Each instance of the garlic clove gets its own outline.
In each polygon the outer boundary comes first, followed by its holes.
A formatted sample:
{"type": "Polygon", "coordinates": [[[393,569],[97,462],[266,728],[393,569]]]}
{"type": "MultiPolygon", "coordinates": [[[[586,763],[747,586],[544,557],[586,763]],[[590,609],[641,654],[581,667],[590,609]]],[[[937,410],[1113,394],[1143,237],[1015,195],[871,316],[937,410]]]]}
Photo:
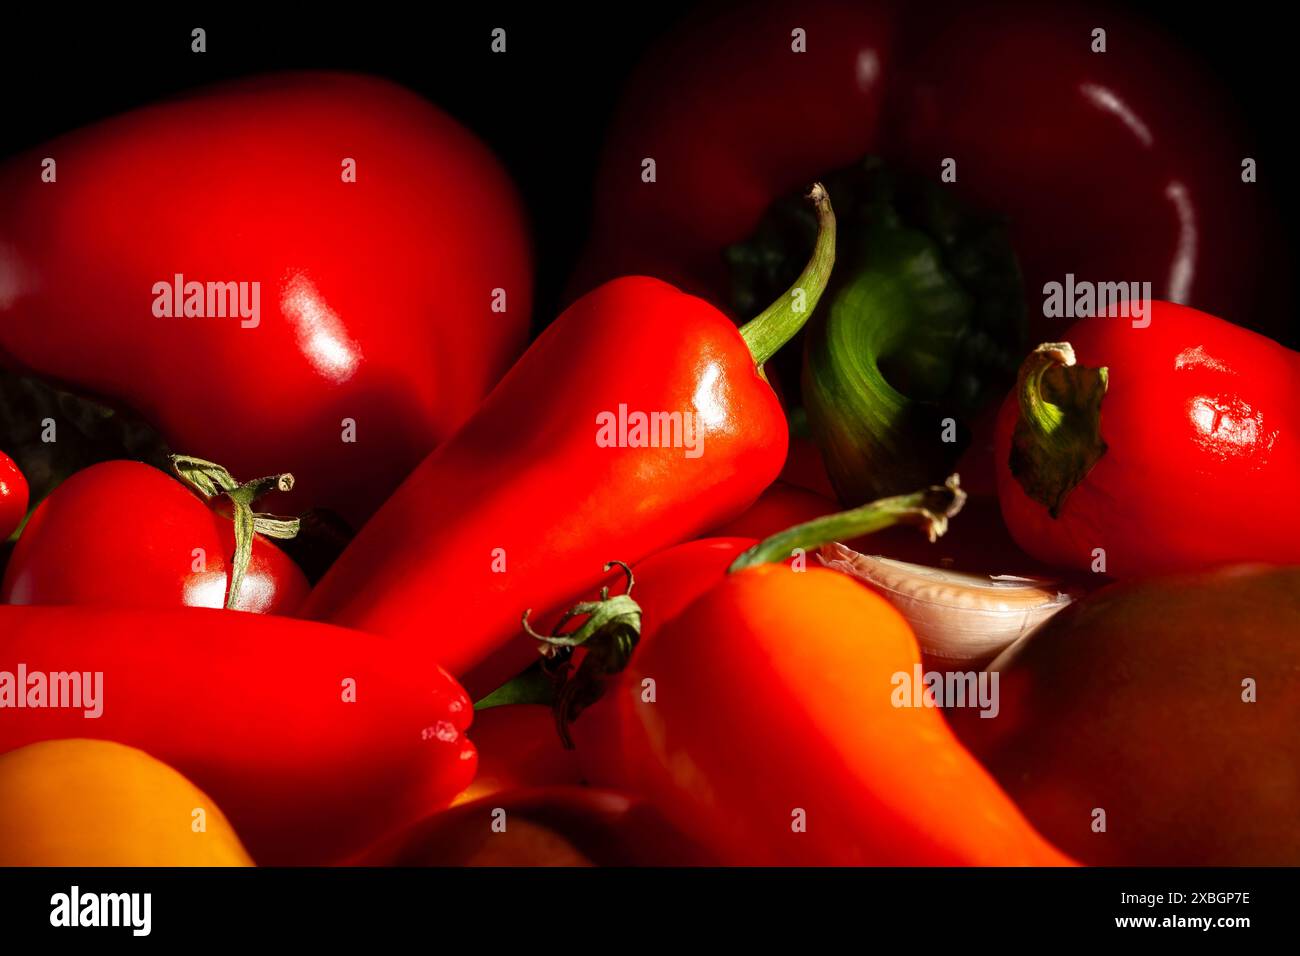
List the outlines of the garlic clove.
{"type": "Polygon", "coordinates": [[[819,549],[822,564],[865,582],[894,605],[911,625],[927,661],[947,667],[982,667],[1013,642],[1030,633],[1077,597],[1077,589],[1067,588],[1057,579],[1000,574],[990,575],[921,565],[881,556],[862,554],[836,542],[819,549]]]}

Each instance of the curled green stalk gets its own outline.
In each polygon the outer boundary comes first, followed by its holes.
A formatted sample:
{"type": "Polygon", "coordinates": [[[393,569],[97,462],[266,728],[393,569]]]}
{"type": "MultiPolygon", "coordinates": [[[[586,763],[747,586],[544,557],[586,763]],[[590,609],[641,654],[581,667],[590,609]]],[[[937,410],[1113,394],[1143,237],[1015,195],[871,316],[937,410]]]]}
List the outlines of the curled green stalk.
{"type": "Polygon", "coordinates": [[[254,502],[272,491],[288,492],[295,482],[292,474],[286,473],[264,477],[240,484],[223,466],[193,456],[171,455],[169,460],[176,475],[193,490],[208,501],[224,496],[230,501],[235,541],[235,551],[232,557],[231,572],[224,608],[234,609],[249,564],[255,533],[279,539],[290,539],[296,536],[300,527],[299,519],[282,517],[253,511],[254,502]]]}
{"type": "Polygon", "coordinates": [[[911,493],[883,498],[846,511],[817,518],[773,535],[740,554],[727,569],[730,574],[763,564],[788,560],[796,549],[810,550],[835,541],[849,540],[901,524],[916,524],[933,541],[946,532],[949,519],[959,513],[968,496],[960,487],[959,476],[953,473],[943,485],[930,486],[911,493]]]}
{"type": "Polygon", "coordinates": [[[1031,498],[1046,506],[1054,519],[1070,492],[1081,482],[1109,448],[1100,433],[1101,405],[1108,387],[1108,369],[1078,365],[1070,343],[1046,343],[1037,347],[1022,364],[1016,388],[1020,412],[1013,431],[1009,463],[1010,471],[1031,498]]]}
{"type": "Polygon", "coordinates": [[[627,583],[624,593],[610,597],[608,586],[601,588],[599,600],[579,603],[565,613],[549,634],[537,633],[529,623],[531,608],[523,613],[522,624],[525,633],[536,640],[541,658],[536,664],[475,703],[475,710],[520,703],[539,703],[551,706],[561,740],[566,749],[574,749],[568,726],[585,710],[601,698],[609,681],[625,669],[640,638],[642,619],[641,608],[631,595],[636,580],[630,566],[621,561],[611,561],[603,567],[607,573],[616,566],[624,571],[627,583]],[[564,630],[573,622],[581,619],[581,623],[571,631],[564,630]]]}
{"type": "MultiPolygon", "coordinates": [[[[972,214],[954,201],[949,186],[900,178],[878,161],[870,158],[825,180],[836,198],[839,246],[835,277],[805,335],[801,387],[809,428],[821,451],[836,492],[845,504],[874,499],[929,483],[952,471],[970,436],[969,423],[985,404],[1008,391],[1024,347],[1025,308],[1019,269],[1000,221],[972,214]]],[[[789,198],[773,206],[749,243],[729,249],[737,306],[764,300],[794,272],[813,225],[805,207],[789,198]]]]}
{"type": "Polygon", "coordinates": [[[815,309],[829,283],[836,256],[836,221],[827,189],[820,183],[814,183],[804,197],[814,213],[817,227],[813,255],[802,271],[785,292],[760,313],[741,327],[740,331],[758,367],[762,366],[802,328],[815,309]]]}

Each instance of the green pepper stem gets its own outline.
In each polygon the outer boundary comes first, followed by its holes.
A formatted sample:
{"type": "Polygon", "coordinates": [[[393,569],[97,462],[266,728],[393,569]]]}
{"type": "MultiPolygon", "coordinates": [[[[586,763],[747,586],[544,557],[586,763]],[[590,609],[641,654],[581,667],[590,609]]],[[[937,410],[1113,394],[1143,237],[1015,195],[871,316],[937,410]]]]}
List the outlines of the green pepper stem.
{"type": "Polygon", "coordinates": [[[880,499],[850,510],[817,518],[773,535],[739,555],[729,567],[728,574],[763,564],[788,560],[796,549],[812,549],[834,541],[848,540],[903,523],[919,524],[932,542],[946,532],[948,519],[960,512],[967,496],[960,487],[958,475],[954,474],[941,486],[932,486],[912,493],[880,499]]]}
{"type": "Polygon", "coordinates": [[[1013,432],[1009,464],[1011,472],[1029,497],[1047,507],[1052,518],[1057,518],[1066,498],[1108,450],[1100,432],[1101,405],[1108,387],[1108,369],[1079,366],[1070,343],[1044,343],[1034,350],[1020,368],[1016,389],[1020,413],[1013,432]]]}
{"type": "Polygon", "coordinates": [[[794,336],[810,317],[827,286],[835,260],[836,223],[828,192],[821,183],[814,183],[808,191],[805,198],[814,206],[818,222],[818,233],[812,257],[802,272],[786,292],[765,310],[741,327],[740,332],[750,350],[756,365],[760,367],[794,336]]]}
{"type": "Polygon", "coordinates": [[[521,623],[525,633],[537,641],[540,661],[475,703],[475,710],[520,703],[544,703],[550,705],[561,742],[566,749],[575,749],[568,726],[586,709],[600,699],[609,683],[627,666],[641,634],[641,608],[631,596],[635,581],[631,566],[618,560],[605,564],[606,573],[618,565],[627,577],[625,593],[610,597],[608,586],[602,588],[598,600],[578,603],[563,615],[548,636],[538,633],[529,623],[531,609],[524,612],[521,623]],[[570,623],[581,620],[573,630],[564,630],[570,623]]]}
{"type": "Polygon", "coordinates": [[[876,499],[930,482],[952,466],[952,461],[938,456],[948,448],[937,442],[938,422],[923,423],[915,410],[917,403],[900,393],[878,368],[882,357],[893,353],[907,337],[927,329],[901,291],[901,284],[870,273],[850,280],[829,300],[826,321],[810,334],[803,361],[802,394],[810,425],[838,498],[844,503],[876,499]]]}
{"type": "Polygon", "coordinates": [[[235,551],[232,557],[229,585],[224,605],[225,609],[234,609],[250,561],[254,537],[258,533],[281,539],[292,539],[299,531],[300,523],[298,518],[284,518],[253,511],[253,504],[270,491],[290,491],[294,484],[293,474],[285,473],[258,478],[241,484],[222,466],[193,456],[171,455],[169,459],[176,475],[188,486],[207,501],[220,496],[226,496],[231,503],[235,542],[235,551]]]}

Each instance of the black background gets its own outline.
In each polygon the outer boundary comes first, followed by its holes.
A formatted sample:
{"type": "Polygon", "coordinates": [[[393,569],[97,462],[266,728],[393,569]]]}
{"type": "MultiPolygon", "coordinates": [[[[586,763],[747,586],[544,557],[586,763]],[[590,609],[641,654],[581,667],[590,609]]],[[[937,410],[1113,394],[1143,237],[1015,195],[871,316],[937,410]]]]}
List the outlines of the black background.
{"type": "MultiPolygon", "coordinates": [[[[62,132],[188,88],[247,74],[286,68],[340,68],[385,75],[417,91],[450,112],[492,146],[519,184],[531,217],[537,264],[536,324],[552,319],[585,237],[591,202],[591,184],[604,132],[629,71],[648,45],[687,15],[694,4],[670,0],[647,3],[547,5],[470,4],[463,7],[355,5],[216,6],[145,13],[119,4],[111,12],[74,13],[57,4],[43,11],[7,15],[0,36],[0,85],[4,98],[0,156],[20,151],[62,132]],[[508,31],[508,54],[490,53],[490,32],[499,25],[508,31]],[[208,53],[192,54],[190,30],[199,25],[207,30],[208,53]]],[[[1294,40],[1273,14],[1261,15],[1259,6],[1162,3],[1130,4],[1201,59],[1235,100],[1252,135],[1262,181],[1289,223],[1298,199],[1284,152],[1292,137],[1294,40]]],[[[1170,107],[1194,112],[1198,105],[1190,100],[1170,107]]],[[[1096,4],[1100,16],[1115,6],[1096,4]]]]}
{"type": "Polygon", "coordinates": [[[170,869],[0,869],[0,921],[6,943],[30,940],[43,950],[48,944],[131,946],[141,944],[126,928],[50,928],[51,896],[78,884],[81,892],[152,892],[152,941],[170,953],[181,940],[245,945],[253,940],[295,942],[294,952],[318,941],[332,954],[357,938],[364,953],[391,939],[412,939],[420,952],[457,947],[489,952],[531,952],[569,945],[583,951],[619,950],[634,938],[654,949],[682,947],[744,953],[810,951],[823,940],[850,939],[849,951],[873,952],[898,939],[897,951],[924,953],[973,950],[1004,944],[1044,943],[1129,937],[1134,945],[1164,942],[1183,948],[1196,939],[1223,953],[1275,937],[1293,925],[1295,870],[1282,868],[1110,869],[915,868],[555,869],[170,869]],[[1116,927],[1116,917],[1244,917],[1250,927],[1198,929],[1116,927]],[[1211,892],[1249,893],[1247,903],[1158,905],[1122,904],[1122,894],[1211,892]]]}

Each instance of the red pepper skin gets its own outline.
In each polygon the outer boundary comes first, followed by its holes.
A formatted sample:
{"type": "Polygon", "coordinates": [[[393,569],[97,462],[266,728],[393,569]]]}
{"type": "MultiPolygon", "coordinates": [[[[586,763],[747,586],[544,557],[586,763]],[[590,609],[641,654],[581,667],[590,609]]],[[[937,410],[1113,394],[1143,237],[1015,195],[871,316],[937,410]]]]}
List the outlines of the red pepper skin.
{"type": "Polygon", "coordinates": [[[577,785],[582,782],[575,753],[562,747],[551,708],[537,704],[518,704],[488,708],[477,712],[470,735],[478,753],[477,773],[471,785],[457,796],[452,805],[460,805],[518,789],[531,787],[577,785]]]}
{"type": "Polygon", "coordinates": [[[810,438],[792,435],[786,461],[781,473],[781,482],[809,491],[831,501],[835,501],[835,492],[822,459],[820,450],[814,441],[810,438]]]}
{"type": "Polygon", "coordinates": [[[753,506],[734,519],[712,530],[710,537],[746,537],[760,540],[799,524],[840,510],[836,500],[779,479],[763,492],[753,506]]]}
{"type": "MultiPolygon", "coordinates": [[[[16,544],[0,586],[0,601],[13,604],[77,604],[108,606],[170,608],[185,606],[223,608],[235,542],[232,520],[221,515],[176,480],[149,465],[131,461],[111,461],[94,465],[71,476],[38,506],[16,544]],[[195,571],[195,548],[202,551],[203,570],[195,571]]],[[[292,613],[308,595],[309,584],[297,565],[264,536],[255,534],[250,561],[235,609],[272,614],[292,613]]]]}
{"type": "Polygon", "coordinates": [[[1056,519],[1042,503],[1029,497],[1010,469],[1011,444],[1020,406],[1015,392],[1003,403],[997,429],[998,484],[1002,514],[1016,542],[1028,553],[1057,566],[1093,571],[1097,547],[1105,550],[1105,573],[1119,577],[1196,570],[1238,561],[1300,563],[1300,520],[1285,499],[1300,473],[1300,419],[1295,382],[1300,381],[1300,353],[1211,315],[1168,303],[1154,302],[1149,327],[1141,328],[1122,317],[1096,317],[1080,321],[1065,333],[1080,366],[1109,368],[1107,389],[1101,401],[1100,436],[1109,448],[1065,499],[1056,519]]]}
{"type": "Polygon", "coordinates": [[[475,698],[497,687],[536,657],[535,644],[521,629],[520,616],[531,607],[543,623],[595,587],[608,560],[632,561],[707,531],[745,509],[777,475],[785,458],[788,428],[781,408],[733,323],[713,307],[653,278],[631,277],[612,281],[577,301],[539,337],[462,430],[428,457],[351,543],[304,604],[304,615],[395,638],[417,660],[437,661],[463,681],[475,698]],[[621,404],[630,411],[692,413],[703,446],[699,457],[687,457],[685,448],[597,447],[598,414],[617,413],[621,404]]]}
{"type": "Polygon", "coordinates": [[[1260,187],[1241,182],[1242,159],[1254,154],[1236,130],[1232,110],[1196,63],[1140,21],[1109,9],[1104,16],[1065,5],[927,3],[921,5],[805,0],[748,4],[681,29],[640,64],[623,98],[599,168],[590,252],[572,286],[577,293],[612,275],[646,270],[722,303],[730,300],[724,249],[750,236],[768,204],[809,181],[872,153],[938,181],[944,157],[957,159],[956,195],[979,209],[1008,217],[1013,248],[1021,261],[1030,316],[1041,315],[1041,287],[1070,273],[1090,281],[1151,281],[1153,297],[1183,301],[1237,319],[1277,323],[1258,300],[1260,262],[1284,248],[1260,187]],[[1091,53],[1091,30],[1107,28],[1107,53],[1091,53]],[[791,30],[807,30],[807,53],[791,52],[791,30]],[[640,180],[644,157],[656,158],[656,183],[640,180]]]}
{"type": "Polygon", "coordinates": [[[217,802],[259,865],[321,864],[336,860],[449,802],[472,778],[476,761],[474,746],[462,734],[473,717],[470,702],[458,684],[440,669],[413,669],[373,637],[309,622],[192,608],[173,611],[0,606],[0,668],[15,674],[20,663],[28,672],[102,672],[102,716],[88,720],[81,709],[28,707],[0,710],[0,753],[41,740],[76,737],[110,740],[138,748],[174,767],[217,802]],[[343,681],[355,680],[355,702],[344,701],[343,681]]]}
{"type": "MultiPolygon", "coordinates": [[[[727,568],[741,553],[759,542],[755,537],[711,537],[688,542],[654,554],[634,567],[636,581],[632,595],[642,609],[642,629],[636,654],[653,640],[658,630],[725,577],[727,568]]],[[[646,738],[634,722],[641,703],[642,687],[624,671],[607,686],[604,694],[569,726],[585,783],[639,792],[645,786],[640,775],[651,759],[646,738]]]]}
{"type": "Polygon", "coordinates": [[[226,465],[237,475],[293,472],[299,481],[286,514],[326,506],[358,526],[430,450],[466,418],[526,344],[531,292],[530,253],[520,206],[507,176],[484,146],[449,117],[413,94],[381,79],[334,73],[284,73],[220,86],[140,109],[66,135],[9,161],[0,170],[0,275],[8,292],[0,301],[0,356],[7,364],[133,408],[161,432],[172,448],[226,465]],[[166,318],[154,316],[154,283],[172,283],[177,273],[195,282],[260,282],[260,323],[245,329],[240,318],[166,318]],[[41,182],[43,157],[57,160],[57,181],[41,182]],[[356,182],[342,181],[344,158],[356,159],[356,182]],[[506,290],[506,312],[492,312],[494,288],[506,290]],[[344,419],[355,421],[355,441],[346,441],[344,419]]]}
{"type": "Polygon", "coordinates": [[[1265,306],[1280,289],[1269,276],[1286,274],[1283,240],[1260,187],[1242,182],[1242,160],[1254,154],[1236,118],[1238,113],[1211,76],[1144,19],[1070,3],[1047,6],[1014,0],[996,6],[950,3],[937,12],[943,23],[910,59],[897,105],[901,156],[906,164],[937,177],[944,157],[958,157],[957,186],[964,201],[1006,217],[1012,246],[1023,270],[1031,320],[1060,329],[1062,320],[1043,318],[1044,283],[1065,281],[1067,272],[1088,281],[1151,281],[1153,298],[1184,303],[1241,321],[1255,320],[1280,333],[1285,328],[1265,306]],[[1106,53],[1091,52],[1095,28],[1106,29],[1106,53]]]}
{"type": "Polygon", "coordinates": [[[658,276],[715,302],[728,303],[728,275],[721,251],[748,236],[771,201],[816,179],[809,174],[847,166],[878,147],[883,80],[892,65],[895,15],[889,4],[803,2],[795,6],[766,1],[721,11],[682,27],[637,68],[616,114],[597,173],[592,242],[571,288],[577,295],[614,276],[639,273],[658,276]],[[793,27],[808,30],[809,54],[791,53],[793,27]],[[656,182],[642,182],[644,159],[656,160],[656,182]]]}
{"type": "Polygon", "coordinates": [[[0,451],[0,542],[8,538],[19,525],[26,514],[29,498],[29,489],[25,478],[15,462],[4,452],[0,451]]]}

